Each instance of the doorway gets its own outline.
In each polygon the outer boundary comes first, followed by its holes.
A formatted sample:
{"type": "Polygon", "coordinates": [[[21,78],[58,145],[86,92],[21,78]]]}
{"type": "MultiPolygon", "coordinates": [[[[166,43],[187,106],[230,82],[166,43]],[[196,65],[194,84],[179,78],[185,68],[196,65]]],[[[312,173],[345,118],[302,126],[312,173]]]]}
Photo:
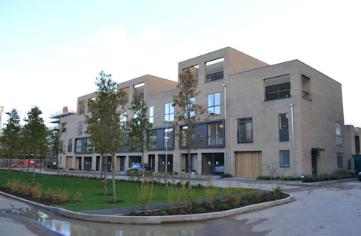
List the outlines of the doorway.
{"type": "Polygon", "coordinates": [[[320,150],[314,149],[312,149],[311,152],[311,162],[312,174],[313,176],[317,176],[318,174],[318,159],[320,155],[320,150]]]}
{"type": "Polygon", "coordinates": [[[149,155],[148,156],[148,162],[149,166],[152,171],[155,171],[155,155],[151,154],[149,155]]]}

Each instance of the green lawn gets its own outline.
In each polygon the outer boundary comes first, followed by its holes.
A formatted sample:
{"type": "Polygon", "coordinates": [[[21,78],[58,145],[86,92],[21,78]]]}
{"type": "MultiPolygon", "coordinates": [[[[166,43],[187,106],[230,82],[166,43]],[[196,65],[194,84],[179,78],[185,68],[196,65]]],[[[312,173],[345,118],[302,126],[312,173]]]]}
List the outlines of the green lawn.
{"type": "MultiPolygon", "coordinates": [[[[72,202],[56,205],[64,208],[76,211],[84,211],[89,210],[113,208],[139,205],[138,196],[139,183],[119,180],[116,181],[117,197],[119,202],[115,203],[111,202],[112,198],[111,193],[111,180],[108,181],[108,188],[109,196],[103,196],[102,182],[98,179],[90,179],[74,177],[67,177],[61,176],[36,174],[36,182],[41,184],[42,189],[52,188],[57,189],[65,189],[72,195],[79,191],[81,194],[81,198],[80,202],[74,203],[72,202]]],[[[7,181],[11,179],[21,180],[25,180],[31,183],[32,175],[28,173],[13,172],[5,171],[0,171],[0,186],[4,186],[7,181]]],[[[165,185],[154,185],[152,203],[168,202],[168,193],[165,185]]],[[[203,188],[193,187],[192,192],[196,198],[201,198],[205,196],[205,192],[203,188]]],[[[223,189],[218,189],[218,194],[223,194],[223,189]]]]}

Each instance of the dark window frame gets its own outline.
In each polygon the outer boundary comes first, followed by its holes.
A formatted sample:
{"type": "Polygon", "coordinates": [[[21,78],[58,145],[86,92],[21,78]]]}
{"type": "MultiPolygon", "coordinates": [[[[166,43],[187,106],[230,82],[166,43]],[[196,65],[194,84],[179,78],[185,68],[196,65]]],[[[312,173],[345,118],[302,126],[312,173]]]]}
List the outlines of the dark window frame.
{"type": "Polygon", "coordinates": [[[279,153],[279,167],[282,168],[290,168],[290,150],[280,150],[279,153]],[[284,158],[287,158],[286,161],[287,159],[286,163],[284,158]],[[287,153],[286,157],[284,154],[286,154],[287,153]]]}
{"type": "Polygon", "coordinates": [[[237,121],[237,142],[238,144],[247,143],[253,143],[253,121],[252,117],[247,117],[245,118],[239,118],[237,121]],[[241,141],[241,132],[240,125],[243,124],[245,125],[245,141],[241,141]],[[247,123],[250,123],[251,125],[251,131],[250,140],[247,140],[247,126],[246,128],[247,123]]]}
{"type": "Polygon", "coordinates": [[[279,113],[278,116],[278,123],[279,137],[279,141],[282,142],[288,142],[289,140],[289,122],[288,113],[279,113]],[[285,119],[287,119],[287,127],[286,124],[284,122],[283,115],[285,115],[285,119]]]}
{"type": "Polygon", "coordinates": [[[282,83],[274,85],[265,86],[265,101],[269,101],[274,100],[289,98],[291,97],[291,83],[289,82],[285,82],[287,83],[282,83]],[[270,96],[273,95],[275,96],[270,96]]]}

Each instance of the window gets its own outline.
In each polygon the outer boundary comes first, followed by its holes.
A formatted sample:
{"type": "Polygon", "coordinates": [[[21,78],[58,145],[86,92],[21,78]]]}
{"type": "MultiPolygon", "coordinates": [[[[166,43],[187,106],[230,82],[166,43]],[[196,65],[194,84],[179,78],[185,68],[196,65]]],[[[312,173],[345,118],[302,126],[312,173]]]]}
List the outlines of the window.
{"type": "Polygon", "coordinates": [[[76,139],[75,144],[75,152],[78,153],[82,152],[82,140],[80,139],[76,139]]]}
{"type": "Polygon", "coordinates": [[[343,142],[342,131],[342,127],[340,123],[336,123],[335,125],[336,137],[336,145],[341,146],[342,146],[343,142]]]}
{"type": "Polygon", "coordinates": [[[252,118],[241,118],[243,119],[238,119],[238,132],[237,130],[238,136],[238,143],[252,143],[253,141],[253,129],[252,118]]]}
{"type": "Polygon", "coordinates": [[[174,121],[174,108],[172,103],[170,102],[169,102],[165,104],[165,118],[164,116],[165,121],[172,122],[170,121],[174,121]]]}
{"type": "Polygon", "coordinates": [[[208,95],[208,113],[212,115],[219,115],[220,113],[221,104],[220,97],[220,93],[211,93],[209,94],[208,95]]]}
{"type": "Polygon", "coordinates": [[[339,168],[343,168],[343,155],[339,153],[337,155],[337,167],[339,168]]]}
{"type": "Polygon", "coordinates": [[[60,128],[62,133],[65,133],[66,131],[66,122],[62,123],[61,124],[61,128],[60,128]]]}
{"type": "Polygon", "coordinates": [[[289,168],[290,166],[290,154],[289,150],[280,150],[279,155],[280,168],[289,168]]]}
{"type": "Polygon", "coordinates": [[[89,138],[85,139],[85,144],[86,152],[92,152],[93,150],[93,146],[89,138]]]}
{"type": "Polygon", "coordinates": [[[288,120],[288,113],[282,113],[280,114],[279,115],[279,141],[289,141],[289,137],[288,120]]]}
{"type": "Polygon", "coordinates": [[[186,106],[185,118],[186,117],[188,117],[188,113],[189,111],[189,116],[192,117],[196,116],[195,115],[194,107],[193,106],[195,103],[195,97],[191,97],[188,102],[186,106]]]}
{"type": "Polygon", "coordinates": [[[83,133],[83,128],[84,122],[83,121],[79,121],[78,124],[78,135],[82,135],[83,133]]]}
{"type": "Polygon", "coordinates": [[[120,115],[120,126],[124,127],[125,125],[126,127],[127,116],[127,112],[121,112],[120,115]]]}
{"type": "Polygon", "coordinates": [[[149,109],[149,123],[153,124],[154,122],[154,106],[150,106],[149,109]]]}
{"type": "Polygon", "coordinates": [[[312,101],[311,93],[310,82],[310,78],[304,75],[301,75],[302,81],[302,95],[303,99],[310,101],[312,101]]]}
{"type": "Polygon", "coordinates": [[[224,145],[224,126],[223,122],[218,122],[214,123],[209,123],[208,126],[208,146],[217,146],[224,145]]]}
{"type": "Polygon", "coordinates": [[[283,75],[265,79],[264,81],[265,91],[265,101],[278,99],[291,97],[290,91],[291,87],[290,80],[290,76],[288,73],[287,75],[283,75]]]}
{"type": "Polygon", "coordinates": [[[172,134],[173,130],[172,128],[168,128],[164,129],[164,146],[167,150],[168,149],[170,148],[172,143],[171,142],[172,138],[172,134]]]}
{"type": "Polygon", "coordinates": [[[72,152],[72,139],[68,139],[68,149],[67,147],[68,152],[72,152]]]}
{"type": "Polygon", "coordinates": [[[355,136],[355,153],[358,154],[360,153],[360,140],[359,136],[355,136]]]}

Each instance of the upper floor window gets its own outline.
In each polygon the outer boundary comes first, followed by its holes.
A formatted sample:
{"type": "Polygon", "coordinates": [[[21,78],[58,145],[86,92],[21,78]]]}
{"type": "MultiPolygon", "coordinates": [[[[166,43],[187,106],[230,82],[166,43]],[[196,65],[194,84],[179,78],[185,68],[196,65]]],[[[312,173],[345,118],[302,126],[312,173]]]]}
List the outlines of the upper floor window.
{"type": "Polygon", "coordinates": [[[215,146],[224,145],[224,123],[222,122],[217,122],[213,123],[209,123],[208,126],[208,146],[215,146]]]}
{"type": "Polygon", "coordinates": [[[167,150],[168,149],[172,147],[172,135],[173,129],[171,128],[167,128],[165,129],[164,130],[164,146],[167,150]]]}
{"type": "Polygon", "coordinates": [[[154,122],[154,106],[150,106],[149,109],[149,123],[153,124],[154,122]]]}
{"type": "Polygon", "coordinates": [[[307,100],[310,101],[312,101],[311,92],[311,79],[308,77],[304,75],[301,75],[302,81],[302,97],[307,100]]]}
{"type": "Polygon", "coordinates": [[[279,141],[289,141],[289,126],[288,117],[288,113],[282,113],[280,114],[279,115],[279,141]]]}
{"type": "Polygon", "coordinates": [[[342,127],[343,126],[339,123],[337,123],[335,124],[336,138],[336,143],[338,146],[342,146],[343,142],[342,127]]]}
{"type": "Polygon", "coordinates": [[[67,147],[68,152],[72,152],[72,146],[73,142],[72,139],[68,139],[68,147],[67,145],[68,149],[67,147]]]}
{"type": "Polygon", "coordinates": [[[80,139],[76,139],[75,142],[75,152],[78,153],[82,152],[82,140],[80,139]]]}
{"type": "Polygon", "coordinates": [[[174,121],[174,108],[172,102],[167,102],[169,103],[165,103],[165,111],[164,120],[170,122],[174,121]]]}
{"type": "Polygon", "coordinates": [[[243,119],[238,119],[238,143],[252,143],[253,141],[253,129],[252,118],[241,118],[243,119]]]}
{"type": "Polygon", "coordinates": [[[64,123],[61,123],[61,128],[60,128],[62,133],[65,133],[66,131],[66,122],[62,122],[64,123]]]}
{"type": "Polygon", "coordinates": [[[126,125],[127,117],[127,112],[121,112],[120,115],[120,126],[124,127],[126,125]]]}
{"type": "Polygon", "coordinates": [[[270,78],[264,80],[265,90],[265,101],[278,99],[291,97],[290,91],[291,87],[290,80],[290,75],[289,74],[270,78]]]}
{"type": "Polygon", "coordinates": [[[211,115],[219,115],[221,111],[221,104],[220,93],[212,93],[208,94],[208,113],[211,115]]]}
{"type": "Polygon", "coordinates": [[[84,126],[83,128],[84,124],[84,121],[78,121],[78,135],[82,135],[83,134],[83,130],[84,126]]]}
{"type": "Polygon", "coordinates": [[[194,107],[193,106],[195,103],[195,97],[191,97],[188,102],[186,106],[185,117],[188,117],[188,114],[190,117],[194,117],[195,115],[194,107]]]}

